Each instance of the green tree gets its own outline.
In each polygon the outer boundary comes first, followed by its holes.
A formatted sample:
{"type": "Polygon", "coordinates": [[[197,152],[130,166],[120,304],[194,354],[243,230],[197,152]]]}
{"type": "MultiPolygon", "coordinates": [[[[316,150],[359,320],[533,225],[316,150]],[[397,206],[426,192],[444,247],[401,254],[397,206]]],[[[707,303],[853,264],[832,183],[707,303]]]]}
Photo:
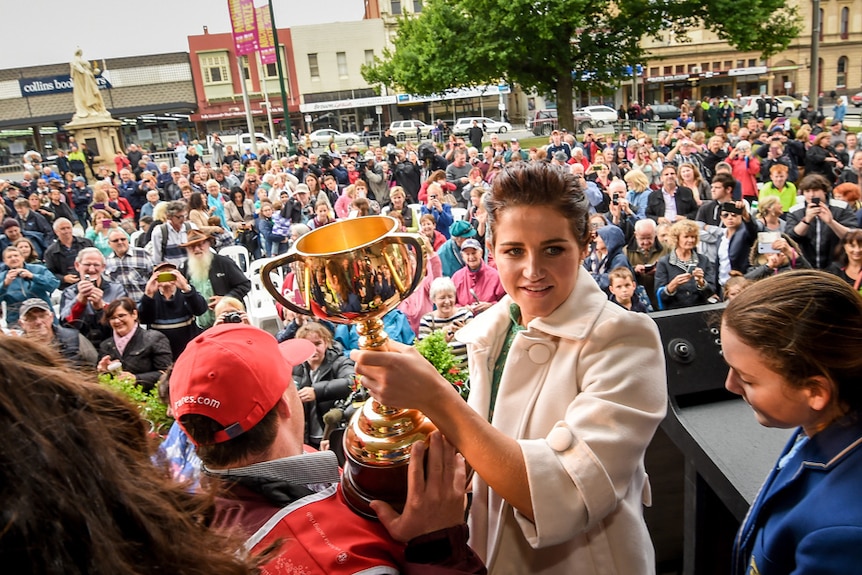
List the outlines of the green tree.
{"type": "MultiPolygon", "coordinates": [[[[743,6],[732,0],[595,0],[431,0],[427,0],[420,16],[401,16],[393,50],[388,49],[370,65],[363,65],[362,72],[366,81],[418,94],[431,94],[454,88],[497,82],[501,79],[541,93],[556,93],[558,110],[572,110],[572,91],[613,87],[624,75],[625,66],[644,61],[645,55],[639,40],[669,31],[680,40],[686,40],[685,31],[703,25],[740,50],[759,50],[764,58],[785,49],[800,31],[797,8],[786,6],[786,0],[752,0],[743,6]]],[[[560,126],[574,130],[572,115],[560,114],[560,126]]]]}

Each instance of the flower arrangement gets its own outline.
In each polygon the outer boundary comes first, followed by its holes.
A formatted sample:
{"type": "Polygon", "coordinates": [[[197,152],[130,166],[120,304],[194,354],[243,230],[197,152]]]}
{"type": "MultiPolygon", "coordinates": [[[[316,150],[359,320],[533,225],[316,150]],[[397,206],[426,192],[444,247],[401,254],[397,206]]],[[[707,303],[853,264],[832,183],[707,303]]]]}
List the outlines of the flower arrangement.
{"type": "Polygon", "coordinates": [[[137,406],[142,418],[146,420],[150,425],[152,433],[163,436],[167,433],[173,423],[173,419],[167,415],[167,407],[158,396],[158,391],[156,387],[146,392],[133,379],[120,377],[108,373],[98,375],[99,383],[108,387],[127,398],[137,406]]]}
{"type": "Polygon", "coordinates": [[[441,375],[452,384],[465,401],[469,395],[469,375],[468,370],[460,366],[458,358],[453,353],[446,341],[444,331],[439,329],[415,344],[417,351],[436,368],[441,375]]]}

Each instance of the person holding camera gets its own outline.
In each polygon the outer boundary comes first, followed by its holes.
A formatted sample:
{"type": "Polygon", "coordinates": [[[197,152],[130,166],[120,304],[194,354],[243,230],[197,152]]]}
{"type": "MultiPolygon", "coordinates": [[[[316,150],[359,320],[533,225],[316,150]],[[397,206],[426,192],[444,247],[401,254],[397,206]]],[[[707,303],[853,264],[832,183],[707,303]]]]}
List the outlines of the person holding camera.
{"type": "Polygon", "coordinates": [[[196,317],[208,311],[207,301],[182,274],[174,264],[164,262],[155,267],[146,284],[144,292],[138,303],[139,322],[147,325],[148,329],[161,332],[168,339],[173,359],[176,360],[191,340],[202,332],[195,322],[196,317]]]}
{"type": "Polygon", "coordinates": [[[237,324],[252,325],[249,319],[243,303],[239,299],[225,295],[215,306],[214,311],[216,318],[214,326],[225,324],[237,324]]]}
{"type": "Polygon", "coordinates": [[[437,183],[433,183],[428,186],[427,203],[421,206],[421,215],[428,214],[434,216],[436,224],[436,230],[440,232],[447,240],[450,236],[449,228],[454,222],[450,205],[442,202],[443,191],[441,185],[437,183]]]}
{"type": "Polygon", "coordinates": [[[358,166],[363,169],[363,176],[368,185],[370,193],[377,202],[382,206],[387,206],[390,202],[389,173],[388,162],[383,162],[377,163],[373,157],[366,157],[366,159],[358,162],[358,166]]]}
{"type": "Polygon", "coordinates": [[[110,335],[110,330],[102,319],[105,308],[111,302],[127,295],[125,289],[121,284],[111,281],[104,274],[106,267],[105,257],[97,247],[87,247],[78,252],[75,262],[75,269],[81,280],[63,290],[60,302],[60,321],[65,326],[77,329],[82,333],[98,348],[99,344],[110,335]]]}
{"type": "Polygon", "coordinates": [[[714,281],[715,275],[714,266],[707,257],[697,252],[700,231],[698,226],[693,220],[683,219],[673,224],[670,229],[670,235],[673,247],[669,253],[657,260],[655,276],[655,286],[660,309],[675,309],[708,303],[707,299],[715,293],[714,281]]]}
{"type": "Polygon", "coordinates": [[[786,228],[788,235],[799,244],[803,254],[815,269],[825,269],[832,263],[836,247],[849,230],[858,226],[854,211],[846,202],[831,198],[831,184],[822,174],[808,174],[799,183],[799,192],[805,201],[797,204],[787,213],[786,228]]]}

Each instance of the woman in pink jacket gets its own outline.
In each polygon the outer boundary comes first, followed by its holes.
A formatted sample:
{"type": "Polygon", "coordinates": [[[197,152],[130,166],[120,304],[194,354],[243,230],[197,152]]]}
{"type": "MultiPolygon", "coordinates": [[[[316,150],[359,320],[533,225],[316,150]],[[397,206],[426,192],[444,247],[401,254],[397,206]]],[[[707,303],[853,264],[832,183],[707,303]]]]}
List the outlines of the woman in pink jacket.
{"type": "Polygon", "coordinates": [[[732,175],[740,184],[743,198],[750,203],[758,200],[758,192],[756,179],[760,172],[760,162],[756,154],[752,154],[751,144],[745,140],[741,140],[731,152],[726,161],[732,166],[732,175]]]}

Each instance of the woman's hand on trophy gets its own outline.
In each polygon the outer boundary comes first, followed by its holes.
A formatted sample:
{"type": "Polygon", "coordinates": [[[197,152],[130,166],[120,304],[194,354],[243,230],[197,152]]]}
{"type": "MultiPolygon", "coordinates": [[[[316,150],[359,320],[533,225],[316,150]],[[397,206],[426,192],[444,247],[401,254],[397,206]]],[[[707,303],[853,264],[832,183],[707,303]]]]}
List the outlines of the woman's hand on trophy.
{"type": "Polygon", "coordinates": [[[457,394],[453,387],[439,374],[432,364],[422,357],[414,347],[390,340],[386,343],[388,351],[373,351],[355,350],[351,352],[350,357],[355,363],[355,372],[361,379],[361,383],[377,401],[389,407],[418,409],[430,416],[435,406],[439,406],[440,394],[450,392],[457,394]]]}
{"type": "Polygon", "coordinates": [[[413,445],[408,470],[408,491],[403,513],[399,514],[385,501],[372,501],[370,505],[383,525],[395,540],[405,543],[419,536],[463,523],[466,503],[466,465],[463,457],[443,437],[438,430],[429,435],[427,449],[424,442],[419,441],[413,445]]]}

